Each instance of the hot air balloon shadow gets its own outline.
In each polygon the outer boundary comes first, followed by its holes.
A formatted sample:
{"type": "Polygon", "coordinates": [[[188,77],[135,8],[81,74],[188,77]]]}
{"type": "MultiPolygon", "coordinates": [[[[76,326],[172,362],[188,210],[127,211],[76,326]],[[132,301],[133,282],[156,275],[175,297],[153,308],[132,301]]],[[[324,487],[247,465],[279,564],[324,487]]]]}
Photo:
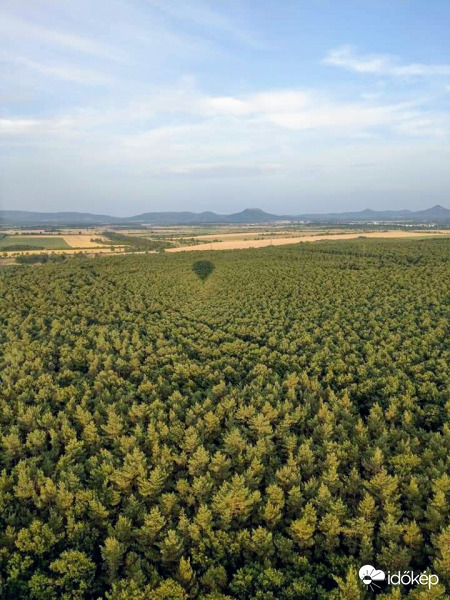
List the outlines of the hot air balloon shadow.
{"type": "Polygon", "coordinates": [[[207,260],[201,260],[196,262],[192,265],[192,269],[202,281],[206,281],[207,278],[211,275],[215,268],[214,264],[207,260]]]}

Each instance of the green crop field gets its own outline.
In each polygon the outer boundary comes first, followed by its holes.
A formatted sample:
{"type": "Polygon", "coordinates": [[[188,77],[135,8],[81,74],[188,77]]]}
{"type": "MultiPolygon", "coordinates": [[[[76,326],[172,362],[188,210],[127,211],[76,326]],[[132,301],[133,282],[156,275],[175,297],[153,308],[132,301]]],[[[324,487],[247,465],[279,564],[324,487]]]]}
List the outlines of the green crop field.
{"type": "Polygon", "coordinates": [[[7,235],[0,240],[0,250],[19,250],[22,245],[28,250],[33,248],[40,249],[54,250],[65,249],[69,249],[70,247],[62,237],[47,237],[41,236],[30,237],[17,235],[7,235]]]}
{"type": "Polygon", "coordinates": [[[387,571],[410,570],[438,574],[440,582],[431,589],[383,588],[377,598],[423,600],[449,598],[450,494],[450,359],[449,330],[450,240],[354,240],[249,250],[76,259],[40,266],[9,266],[0,271],[3,300],[0,310],[0,597],[10,599],[199,600],[360,600],[376,597],[359,583],[358,568],[369,563],[387,571]]]}

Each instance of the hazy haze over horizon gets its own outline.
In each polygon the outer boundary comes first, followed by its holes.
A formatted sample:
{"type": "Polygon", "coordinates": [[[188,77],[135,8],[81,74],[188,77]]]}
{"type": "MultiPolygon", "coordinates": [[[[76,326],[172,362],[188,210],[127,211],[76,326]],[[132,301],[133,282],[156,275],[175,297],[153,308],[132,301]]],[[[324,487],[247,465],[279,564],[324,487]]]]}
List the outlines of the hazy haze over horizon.
{"type": "Polygon", "coordinates": [[[367,208],[420,210],[437,203],[449,206],[450,172],[450,46],[448,39],[450,4],[445,0],[436,0],[431,7],[420,0],[319,1],[314,2],[231,0],[227,3],[173,0],[101,0],[97,2],[58,0],[4,0],[0,9],[1,62],[0,97],[0,209],[43,211],[78,211],[123,216],[155,211],[208,210],[226,214],[254,206],[276,214],[349,211],[367,208]]]}

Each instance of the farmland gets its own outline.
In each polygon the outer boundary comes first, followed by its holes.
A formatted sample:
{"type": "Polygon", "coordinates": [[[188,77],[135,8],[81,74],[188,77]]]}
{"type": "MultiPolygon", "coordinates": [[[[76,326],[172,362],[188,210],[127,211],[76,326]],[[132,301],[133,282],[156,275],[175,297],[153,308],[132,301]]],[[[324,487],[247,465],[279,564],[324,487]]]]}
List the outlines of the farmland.
{"type": "Polygon", "coordinates": [[[274,227],[245,225],[245,226],[222,227],[212,226],[194,227],[190,226],[170,227],[112,230],[91,229],[77,230],[63,228],[49,235],[48,231],[42,230],[39,235],[25,231],[15,234],[5,231],[0,242],[0,247],[8,258],[17,257],[24,253],[40,256],[42,252],[50,252],[54,254],[76,255],[80,252],[93,256],[98,255],[149,252],[178,252],[204,250],[232,250],[287,245],[303,242],[314,242],[326,240],[346,240],[360,237],[371,238],[428,238],[450,235],[450,230],[431,229],[384,229],[369,227],[350,228],[346,226],[337,227],[293,226],[289,228],[285,226],[274,227]]]}
{"type": "Polygon", "coordinates": [[[39,236],[27,236],[5,235],[0,241],[0,251],[4,250],[7,251],[12,248],[18,250],[22,247],[25,249],[31,249],[33,248],[49,250],[58,250],[70,248],[70,246],[63,237],[51,236],[53,237],[39,236]]]}
{"type": "Polygon", "coordinates": [[[369,238],[384,238],[391,239],[395,238],[400,239],[411,238],[438,237],[444,235],[450,235],[450,231],[427,232],[417,232],[397,230],[380,232],[364,231],[356,233],[344,233],[341,231],[330,233],[323,232],[311,234],[305,233],[301,235],[281,235],[276,237],[266,236],[248,236],[225,238],[209,242],[204,241],[204,245],[199,248],[194,246],[188,247],[183,246],[166,250],[169,252],[173,252],[203,250],[230,250],[254,248],[261,248],[269,246],[279,246],[305,242],[314,242],[326,240],[344,240],[355,239],[360,237],[369,238]]]}
{"type": "Polygon", "coordinates": [[[443,235],[437,239],[353,239],[246,250],[120,256],[64,261],[35,267],[13,266],[0,270],[2,334],[0,338],[0,457],[2,473],[0,491],[0,591],[6,599],[167,600],[292,600],[360,600],[372,597],[358,586],[357,570],[365,563],[384,569],[436,572],[441,582],[430,591],[398,587],[395,596],[383,588],[377,598],[445,599],[450,591],[450,574],[448,566],[450,481],[448,304],[450,273],[450,240],[443,235]]]}
{"type": "Polygon", "coordinates": [[[91,234],[68,234],[63,236],[63,238],[71,248],[75,248],[86,249],[104,247],[105,241],[100,234],[98,237],[98,241],[94,241],[94,238],[98,236],[91,234]]]}

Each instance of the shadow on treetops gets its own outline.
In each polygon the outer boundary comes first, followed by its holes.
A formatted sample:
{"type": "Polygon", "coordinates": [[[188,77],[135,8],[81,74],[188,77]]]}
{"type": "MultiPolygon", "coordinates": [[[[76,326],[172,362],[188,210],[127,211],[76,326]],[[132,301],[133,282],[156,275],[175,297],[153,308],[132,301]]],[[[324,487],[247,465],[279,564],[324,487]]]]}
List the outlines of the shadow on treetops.
{"type": "Polygon", "coordinates": [[[201,260],[196,262],[192,265],[192,269],[198,276],[203,282],[211,275],[215,268],[214,264],[207,260],[201,260]]]}

